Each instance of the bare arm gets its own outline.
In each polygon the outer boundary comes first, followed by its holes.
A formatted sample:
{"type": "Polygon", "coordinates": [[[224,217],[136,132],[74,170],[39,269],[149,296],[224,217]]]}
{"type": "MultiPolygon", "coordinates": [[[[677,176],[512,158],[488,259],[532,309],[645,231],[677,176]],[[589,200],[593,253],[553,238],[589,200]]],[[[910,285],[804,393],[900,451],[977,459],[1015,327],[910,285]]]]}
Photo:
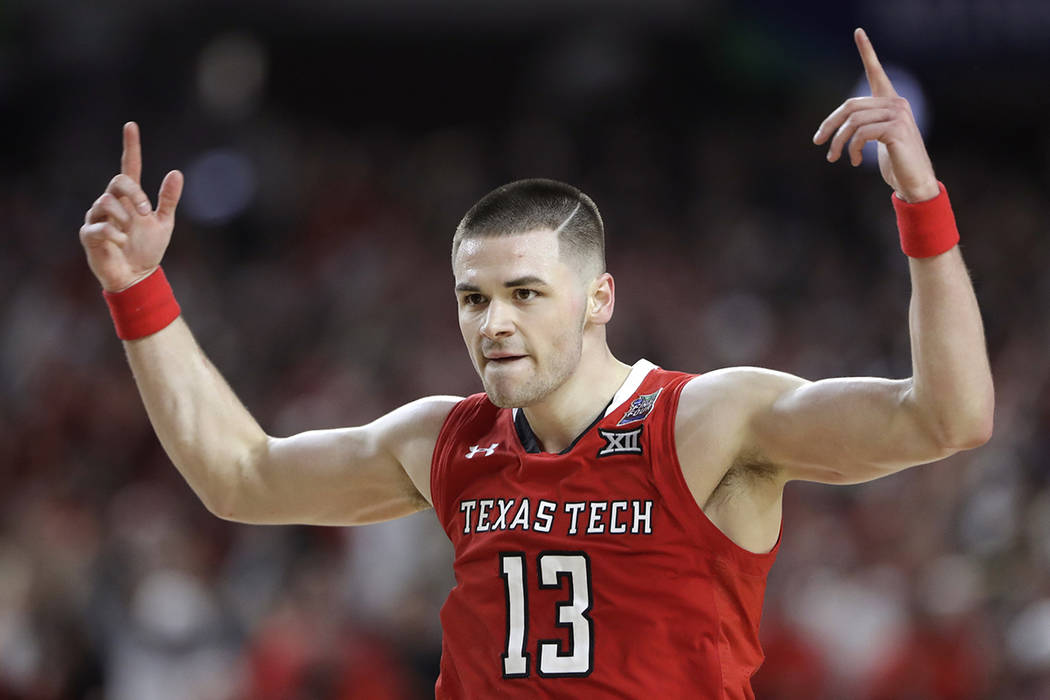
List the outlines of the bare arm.
{"type": "MultiPolygon", "coordinates": [[[[779,513],[780,485],[792,478],[842,484],[865,481],[917,464],[930,462],[988,441],[992,430],[994,395],[980,312],[958,246],[931,258],[909,259],[912,290],[909,318],[913,371],[909,379],[843,378],[810,382],[788,374],[752,368],[737,368],[711,373],[691,382],[683,391],[677,423],[679,449],[684,465],[704,465],[704,454],[710,453],[710,434],[700,427],[717,410],[722,427],[722,469],[704,479],[693,474],[694,492],[701,504],[714,493],[724,474],[735,466],[777,478],[752,480],[751,496],[761,492],[766,509],[779,513]],[[710,396],[722,397],[713,406],[710,396]]],[[[933,169],[907,102],[897,96],[866,35],[859,29],[854,36],[872,88],[872,97],[849,99],[823,122],[813,139],[817,144],[830,141],[828,159],[833,162],[847,152],[853,165],[860,164],[864,142],[878,141],[880,172],[899,197],[910,202],[924,201],[940,194],[933,169]]]]}
{"type": "Polygon", "coordinates": [[[993,424],[994,393],[979,309],[958,247],[939,256],[909,261],[913,289],[909,315],[913,372],[910,379],[898,380],[867,378],[837,379],[808,382],[784,374],[765,378],[776,398],[764,409],[757,412],[752,425],[756,450],[784,469],[784,477],[844,484],[869,480],[907,467],[940,459],[963,449],[979,446],[990,438],[993,424]]]}
{"type": "Polygon", "coordinates": [[[154,335],[125,343],[128,359],[154,429],[172,461],[209,510],[226,519],[261,524],[295,523],[325,525],[354,525],[397,518],[429,507],[429,460],[442,424],[456,397],[434,397],[413,402],[363,427],[312,431],[285,438],[268,437],[198,346],[182,318],[154,335]]]}
{"type": "MultiPolygon", "coordinates": [[[[767,378],[776,399],[757,412],[752,423],[755,448],[775,463],[783,465],[785,477],[837,482],[863,481],[915,464],[925,463],[986,442],[992,431],[994,394],[979,308],[959,248],[929,258],[909,258],[912,293],[909,316],[913,371],[910,380],[836,379],[810,383],[783,375],[767,378]]],[[[828,159],[835,162],[847,147],[853,165],[860,162],[865,141],[878,140],[880,172],[901,199],[913,202],[931,199],[939,193],[932,167],[907,102],[897,96],[866,35],[859,29],[855,36],[872,91],[872,97],[849,100],[826,119],[813,139],[818,143],[832,139],[828,159]]]]}
{"type": "MultiPolygon", "coordinates": [[[[153,427],[170,458],[207,507],[222,518],[257,523],[360,524],[412,514],[428,506],[430,457],[443,421],[457,398],[435,397],[411,403],[363,427],[308,432],[288,438],[272,438],[261,429],[199,347],[181,317],[158,333],[124,343],[128,358],[153,427]]],[[[107,291],[120,291],[137,282],[155,270],[171,237],[175,210],[182,187],[182,175],[174,170],[164,179],[155,213],[138,183],[141,164],[137,125],[125,125],[122,170],[86,215],[81,237],[91,268],[107,291]]]]}

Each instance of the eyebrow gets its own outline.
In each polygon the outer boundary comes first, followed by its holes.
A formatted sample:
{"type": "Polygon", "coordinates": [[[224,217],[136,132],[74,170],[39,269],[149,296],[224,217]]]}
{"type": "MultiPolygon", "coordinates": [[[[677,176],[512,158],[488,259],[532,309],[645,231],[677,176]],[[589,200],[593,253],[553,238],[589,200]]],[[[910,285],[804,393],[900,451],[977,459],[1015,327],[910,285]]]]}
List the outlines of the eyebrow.
{"type": "MultiPolygon", "coordinates": [[[[545,280],[534,275],[529,275],[506,281],[503,286],[506,288],[514,288],[528,286],[549,286],[545,280]]],[[[467,283],[460,283],[455,286],[455,291],[460,292],[477,292],[481,289],[474,285],[467,283]]]]}

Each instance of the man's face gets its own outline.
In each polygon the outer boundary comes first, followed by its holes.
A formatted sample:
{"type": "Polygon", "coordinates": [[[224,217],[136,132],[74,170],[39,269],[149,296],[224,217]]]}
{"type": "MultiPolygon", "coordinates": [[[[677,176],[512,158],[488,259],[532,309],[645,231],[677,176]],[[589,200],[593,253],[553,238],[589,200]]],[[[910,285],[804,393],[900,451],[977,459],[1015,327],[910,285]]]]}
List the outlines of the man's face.
{"type": "Polygon", "coordinates": [[[557,234],[550,229],[522,234],[487,238],[463,239],[453,261],[461,331],[473,363],[492,402],[500,407],[526,407],[541,400],[564,383],[574,372],[581,359],[586,301],[586,289],[579,275],[560,258],[557,234]]]}

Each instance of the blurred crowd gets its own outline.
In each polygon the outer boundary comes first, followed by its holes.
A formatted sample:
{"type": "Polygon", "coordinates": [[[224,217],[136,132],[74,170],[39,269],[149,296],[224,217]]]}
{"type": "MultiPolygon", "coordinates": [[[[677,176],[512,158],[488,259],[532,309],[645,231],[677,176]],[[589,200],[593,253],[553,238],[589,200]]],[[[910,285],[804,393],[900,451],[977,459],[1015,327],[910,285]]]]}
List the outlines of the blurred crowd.
{"type": "MultiPolygon", "coordinates": [[[[270,435],[362,423],[418,396],[481,391],[458,333],[449,259],[451,234],[460,216],[490,188],[519,177],[547,176],[572,182],[594,197],[606,221],[609,266],[619,294],[609,345],[627,363],[643,356],[665,367],[696,372],[737,364],[761,365],[808,377],[910,375],[907,262],[898,247],[889,193],[875,169],[829,165],[807,140],[826,113],[847,95],[829,94],[827,102],[779,105],[775,120],[713,111],[709,118],[672,124],[638,110],[581,127],[528,108],[488,126],[364,124],[350,128],[265,105],[218,117],[214,111],[123,113],[126,103],[55,119],[28,167],[0,171],[0,211],[4,212],[0,284],[0,698],[225,699],[421,698],[432,696],[440,652],[439,607],[453,584],[450,547],[431,511],[391,523],[355,528],[267,527],[228,523],[208,514],[158,446],[76,236],[81,217],[118,168],[120,123],[140,118],[149,195],[169,167],[183,167],[188,183],[165,266],[185,316],[205,351],[270,435]]],[[[970,699],[1050,698],[1050,288],[1046,153],[1036,174],[943,140],[930,149],[953,201],[985,321],[997,392],[996,433],[987,446],[868,484],[846,487],[793,483],[787,487],[782,547],[770,578],[762,626],[767,660],[753,682],[759,698],[970,699]]]]}

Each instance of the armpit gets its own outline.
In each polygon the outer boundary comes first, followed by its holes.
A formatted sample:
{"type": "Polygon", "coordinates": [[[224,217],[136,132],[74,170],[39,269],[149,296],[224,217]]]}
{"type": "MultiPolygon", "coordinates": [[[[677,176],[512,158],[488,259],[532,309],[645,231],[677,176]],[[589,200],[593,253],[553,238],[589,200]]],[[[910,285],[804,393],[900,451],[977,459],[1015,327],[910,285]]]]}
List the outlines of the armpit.
{"type": "Polygon", "coordinates": [[[777,475],[779,471],[775,465],[761,456],[755,449],[739,455],[720,481],[709,498],[708,502],[711,506],[727,502],[760,484],[768,486],[775,485],[777,475]]]}

